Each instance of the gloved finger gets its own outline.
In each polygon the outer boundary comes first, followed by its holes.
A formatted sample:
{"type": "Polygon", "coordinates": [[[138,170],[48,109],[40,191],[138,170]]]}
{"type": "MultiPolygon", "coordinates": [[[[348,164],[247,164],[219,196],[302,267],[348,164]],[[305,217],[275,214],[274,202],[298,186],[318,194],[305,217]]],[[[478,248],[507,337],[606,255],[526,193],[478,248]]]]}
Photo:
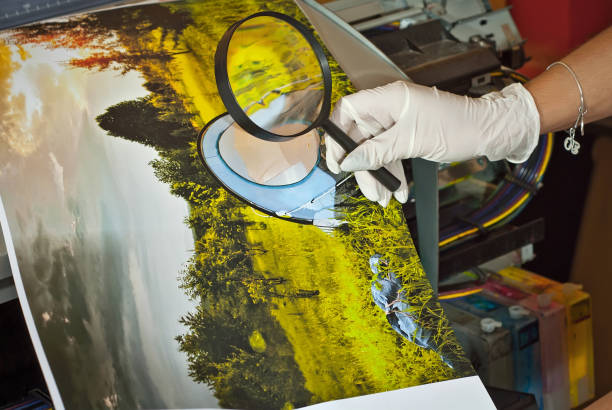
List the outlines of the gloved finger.
{"type": "Polygon", "coordinates": [[[325,158],[328,169],[332,172],[336,174],[341,172],[340,164],[343,160],[346,155],[346,153],[338,143],[334,139],[329,136],[329,134],[325,134],[325,158]]]}
{"type": "Polygon", "coordinates": [[[403,165],[401,160],[397,160],[385,166],[390,172],[400,180],[400,186],[397,190],[393,192],[393,196],[401,203],[406,203],[408,199],[409,195],[409,187],[407,183],[406,177],[403,165]]]}
{"type": "Polygon", "coordinates": [[[394,125],[400,116],[405,104],[397,104],[392,102],[405,102],[408,91],[405,81],[397,81],[395,82],[371,89],[363,90],[342,98],[342,104],[349,106],[352,110],[343,107],[344,112],[354,118],[358,118],[369,124],[378,123],[383,129],[387,129],[394,125]]]}
{"type": "MultiPolygon", "coordinates": [[[[355,140],[359,145],[371,137],[379,134],[387,128],[375,118],[371,117],[370,113],[366,113],[360,112],[354,105],[355,99],[348,98],[352,96],[346,96],[341,102],[337,110],[341,118],[339,118],[339,122],[347,123],[349,118],[356,125],[364,138],[360,140],[355,140]]],[[[389,123],[387,127],[391,127],[394,123],[389,123]]]]}
{"type": "MultiPolygon", "coordinates": [[[[344,160],[346,153],[342,147],[327,133],[325,137],[326,152],[325,156],[328,169],[335,173],[340,173],[341,169],[339,164],[344,160]]],[[[370,135],[367,129],[359,126],[357,122],[350,120],[351,121],[345,119],[349,117],[343,117],[345,118],[342,122],[342,128],[348,136],[359,144],[367,139],[370,135]]]]}
{"type": "Polygon", "coordinates": [[[334,109],[330,116],[330,120],[339,128],[348,134],[354,126],[356,122],[356,114],[354,110],[348,101],[349,97],[351,97],[356,94],[345,96],[338,100],[335,105],[334,109]]]}
{"type": "MultiPolygon", "coordinates": [[[[402,159],[403,153],[412,151],[412,147],[401,147],[397,146],[400,140],[397,136],[397,132],[402,132],[400,125],[396,125],[374,137],[364,142],[344,158],[340,164],[341,170],[346,172],[374,169],[378,169],[386,164],[394,162],[399,159],[402,159]]],[[[413,143],[409,138],[406,143],[413,143]]]]}
{"type": "MultiPolygon", "coordinates": [[[[325,141],[326,151],[325,156],[328,169],[335,174],[342,172],[339,165],[347,154],[344,150],[327,132],[325,135],[325,141]]],[[[331,121],[348,135],[354,133],[355,123],[349,112],[343,109],[343,102],[346,97],[343,97],[337,102],[333,111],[330,117],[331,121]]]]}
{"type": "MultiPolygon", "coordinates": [[[[384,187],[381,183],[377,181],[371,173],[367,171],[359,171],[354,174],[358,184],[363,194],[370,200],[378,202],[383,206],[387,206],[391,198],[391,192],[384,187]]],[[[409,191],[402,163],[398,160],[385,166],[391,173],[399,179],[401,183],[399,188],[393,194],[399,202],[403,203],[407,202],[409,191]]]]}
{"type": "Polygon", "coordinates": [[[355,175],[356,180],[363,195],[371,201],[377,202],[383,206],[387,205],[391,198],[392,194],[367,171],[357,171],[355,175]]]}
{"type": "MultiPolygon", "coordinates": [[[[387,86],[374,90],[366,90],[341,98],[337,103],[329,119],[341,129],[358,144],[361,144],[369,138],[380,133],[394,124],[395,120],[392,116],[388,114],[388,110],[381,110],[381,104],[384,104],[382,93],[387,86]],[[373,96],[377,96],[377,103],[372,102],[373,96]],[[383,118],[381,122],[378,117],[383,118]]],[[[347,153],[327,134],[325,135],[326,153],[326,160],[328,168],[335,173],[339,173],[341,170],[339,165],[343,160],[347,153]]],[[[400,89],[405,91],[405,85],[400,83],[389,85],[392,88],[400,89]]]]}
{"type": "Polygon", "coordinates": [[[403,188],[400,187],[397,191],[396,190],[393,194],[397,201],[403,204],[407,202],[408,200],[410,191],[408,185],[403,188]]]}

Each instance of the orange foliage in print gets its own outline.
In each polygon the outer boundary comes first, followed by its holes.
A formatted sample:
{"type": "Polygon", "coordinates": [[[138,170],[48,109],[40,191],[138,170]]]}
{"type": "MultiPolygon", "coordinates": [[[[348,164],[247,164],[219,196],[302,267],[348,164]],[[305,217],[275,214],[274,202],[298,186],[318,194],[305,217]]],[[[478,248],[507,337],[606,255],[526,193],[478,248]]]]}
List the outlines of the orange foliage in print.
{"type": "Polygon", "coordinates": [[[20,44],[37,44],[49,48],[88,49],[110,49],[116,46],[116,40],[110,30],[92,30],[92,23],[95,17],[89,16],[85,16],[66,23],[53,23],[41,24],[30,26],[30,30],[17,29],[13,31],[11,38],[13,43],[20,44]],[[70,30],[66,30],[66,25],[70,26],[70,30]]]}

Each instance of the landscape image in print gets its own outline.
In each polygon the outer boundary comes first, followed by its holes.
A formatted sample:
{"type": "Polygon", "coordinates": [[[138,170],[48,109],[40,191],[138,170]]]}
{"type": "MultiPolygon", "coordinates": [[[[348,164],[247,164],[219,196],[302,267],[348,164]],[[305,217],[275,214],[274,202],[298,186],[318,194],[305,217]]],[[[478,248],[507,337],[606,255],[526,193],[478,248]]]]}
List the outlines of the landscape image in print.
{"type": "MultiPolygon", "coordinates": [[[[62,401],[66,408],[178,408],[201,407],[289,409],[326,401],[440,381],[473,374],[426,279],[397,202],[385,209],[364,199],[350,176],[331,177],[344,181],[333,193],[332,221],[324,226],[295,222],[261,212],[233,194],[203,165],[198,152],[198,133],[225,110],[216,90],[213,61],[217,42],[232,23],[255,12],[274,9],[308,24],[292,1],[225,1],[172,3],[118,9],[45,22],[0,33],[0,194],[7,217],[29,306],[62,401]]],[[[354,90],[332,58],[333,100],[354,90]]],[[[326,173],[323,156],[315,166],[326,173]]]]}

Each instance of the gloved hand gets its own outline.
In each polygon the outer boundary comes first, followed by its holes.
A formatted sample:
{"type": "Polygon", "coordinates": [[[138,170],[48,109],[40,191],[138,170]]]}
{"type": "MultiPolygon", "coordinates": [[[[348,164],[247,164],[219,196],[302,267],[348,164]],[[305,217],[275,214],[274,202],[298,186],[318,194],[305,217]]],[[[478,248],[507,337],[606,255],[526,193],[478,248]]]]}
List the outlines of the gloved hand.
{"type": "Polygon", "coordinates": [[[348,155],[328,134],[325,140],[327,166],[333,173],[354,171],[361,190],[366,197],[385,206],[389,203],[392,194],[364,170],[377,169],[384,166],[402,181],[401,187],[393,194],[401,203],[408,199],[408,189],[400,160],[418,157],[439,162],[455,162],[485,155],[490,160],[506,159],[516,163],[524,162],[537,145],[540,125],[539,113],[531,94],[520,84],[512,84],[501,91],[491,93],[479,98],[462,96],[415,84],[399,81],[384,86],[362,91],[342,98],[337,103],[330,120],[361,145],[348,155]]]}

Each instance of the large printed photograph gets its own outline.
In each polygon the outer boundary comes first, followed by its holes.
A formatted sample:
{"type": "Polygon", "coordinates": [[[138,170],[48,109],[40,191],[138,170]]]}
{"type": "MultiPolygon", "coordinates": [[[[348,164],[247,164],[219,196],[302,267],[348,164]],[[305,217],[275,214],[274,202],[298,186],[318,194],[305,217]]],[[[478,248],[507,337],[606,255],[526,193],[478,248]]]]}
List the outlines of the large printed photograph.
{"type": "MultiPolygon", "coordinates": [[[[17,257],[13,272],[21,276],[30,310],[54,381],[65,408],[183,408],[290,409],[327,401],[474,375],[424,274],[398,202],[384,208],[363,198],[351,175],[333,175],[325,166],[325,146],[317,130],[291,142],[261,142],[241,129],[229,118],[218,94],[214,73],[214,53],[219,39],[231,24],[253,13],[271,9],[310,25],[292,1],[220,1],[168,3],[124,8],[44,22],[0,33],[0,195],[17,257]]],[[[332,102],[355,90],[330,56],[333,84],[332,102]]]]}

